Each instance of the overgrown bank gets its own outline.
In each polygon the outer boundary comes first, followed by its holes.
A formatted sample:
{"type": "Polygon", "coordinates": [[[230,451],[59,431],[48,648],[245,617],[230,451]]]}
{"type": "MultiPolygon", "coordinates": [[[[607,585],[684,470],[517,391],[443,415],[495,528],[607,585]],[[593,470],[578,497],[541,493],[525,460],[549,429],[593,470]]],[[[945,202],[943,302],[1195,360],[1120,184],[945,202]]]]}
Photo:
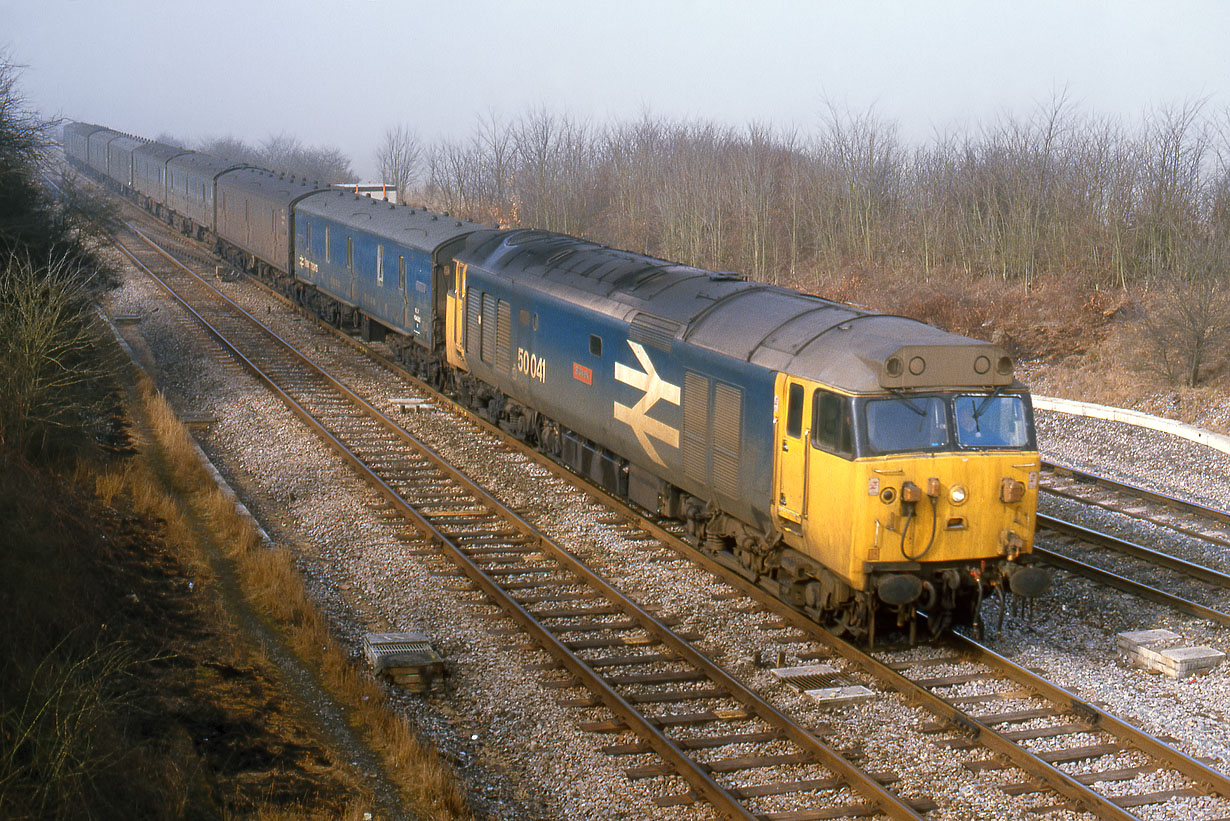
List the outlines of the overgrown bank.
{"type": "Polygon", "coordinates": [[[39,178],[49,167],[51,124],[26,111],[17,92],[15,70],[0,56],[0,610],[7,615],[0,642],[0,818],[342,817],[391,816],[469,817],[453,775],[384,702],[383,689],[350,662],[305,593],[286,554],[264,549],[201,470],[186,433],[156,394],[131,389],[121,356],[96,312],[95,299],[111,283],[107,268],[90,249],[107,228],[112,214],[67,192],[52,197],[39,178]],[[349,747],[329,733],[275,660],[274,645],[292,648],[302,667],[338,702],[339,721],[376,763],[359,774],[349,747]]]}

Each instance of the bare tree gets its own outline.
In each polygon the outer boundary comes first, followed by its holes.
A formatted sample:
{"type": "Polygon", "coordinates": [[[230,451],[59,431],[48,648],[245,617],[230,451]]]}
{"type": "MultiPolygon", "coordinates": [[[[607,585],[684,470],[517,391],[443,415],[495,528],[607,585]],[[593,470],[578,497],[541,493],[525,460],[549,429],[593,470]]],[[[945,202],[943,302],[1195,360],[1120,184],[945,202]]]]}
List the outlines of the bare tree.
{"type": "Polygon", "coordinates": [[[377,169],[382,181],[393,186],[399,202],[405,202],[411,183],[415,180],[420,163],[423,157],[423,149],[419,136],[412,130],[401,123],[386,129],[382,142],[376,152],[377,169]]]}
{"type": "Polygon", "coordinates": [[[1194,387],[1199,383],[1203,368],[1230,343],[1230,244],[1225,236],[1182,243],[1177,252],[1179,265],[1159,288],[1140,319],[1148,363],[1172,382],[1194,387]]]}
{"type": "Polygon", "coordinates": [[[235,163],[244,163],[308,179],[332,183],[353,181],[355,177],[348,158],[337,148],[328,146],[320,147],[307,146],[297,137],[284,133],[269,136],[258,147],[254,147],[233,136],[214,138],[200,142],[197,149],[235,163]]]}

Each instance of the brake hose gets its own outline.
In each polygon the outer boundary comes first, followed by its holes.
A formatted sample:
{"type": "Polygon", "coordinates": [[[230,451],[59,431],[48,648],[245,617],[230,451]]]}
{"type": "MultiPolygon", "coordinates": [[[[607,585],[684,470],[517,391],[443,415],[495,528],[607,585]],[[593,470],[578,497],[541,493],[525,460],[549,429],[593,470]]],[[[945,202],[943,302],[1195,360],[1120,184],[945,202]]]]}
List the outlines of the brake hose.
{"type": "Polygon", "coordinates": [[[927,554],[933,546],[937,527],[937,498],[933,496],[930,497],[933,515],[932,520],[932,530],[927,546],[919,553],[915,555],[911,555],[906,552],[904,545],[906,535],[913,515],[907,515],[906,523],[902,530],[901,543],[901,550],[902,554],[907,560],[914,561],[919,560],[927,554]]]}

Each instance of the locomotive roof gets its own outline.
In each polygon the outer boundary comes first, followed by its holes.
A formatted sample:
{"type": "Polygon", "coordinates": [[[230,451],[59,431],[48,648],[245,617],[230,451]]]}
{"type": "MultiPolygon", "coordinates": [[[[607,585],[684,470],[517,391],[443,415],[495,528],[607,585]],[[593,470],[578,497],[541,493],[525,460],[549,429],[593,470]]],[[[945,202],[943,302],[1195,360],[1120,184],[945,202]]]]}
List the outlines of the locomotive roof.
{"type": "Polygon", "coordinates": [[[468,221],[463,221],[423,209],[398,205],[342,190],[334,189],[327,193],[314,195],[296,206],[297,212],[327,218],[338,224],[381,236],[409,247],[433,251],[446,241],[484,227],[468,221]]]}
{"type": "Polygon", "coordinates": [[[488,271],[551,292],[555,292],[631,323],[630,338],[668,351],[675,338],[775,370],[811,379],[854,393],[881,392],[888,388],[990,387],[1014,384],[1011,362],[997,346],[944,331],[912,319],[866,311],[782,287],[746,281],[743,277],[680,265],[542,230],[484,231],[469,238],[457,259],[488,271]]]}

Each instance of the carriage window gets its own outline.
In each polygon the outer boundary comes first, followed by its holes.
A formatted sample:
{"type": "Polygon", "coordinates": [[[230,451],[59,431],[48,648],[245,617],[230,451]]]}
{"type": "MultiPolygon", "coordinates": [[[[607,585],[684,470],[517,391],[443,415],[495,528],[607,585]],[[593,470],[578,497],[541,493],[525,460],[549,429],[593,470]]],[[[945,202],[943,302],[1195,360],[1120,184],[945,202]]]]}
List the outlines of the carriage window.
{"type": "Polygon", "coordinates": [[[310,222],[305,222],[305,250],[308,257],[314,256],[312,245],[312,231],[310,222]]]}
{"type": "Polygon", "coordinates": [[[351,270],[353,270],[353,247],[352,238],[348,235],[346,243],[346,267],[351,270]]]}
{"type": "Polygon", "coordinates": [[[380,244],[377,245],[377,285],[382,287],[384,278],[383,263],[383,246],[380,244]]]}
{"type": "Polygon", "coordinates": [[[597,335],[591,334],[589,338],[589,350],[590,354],[596,357],[602,357],[602,339],[597,335]]]}
{"type": "Polygon", "coordinates": [[[331,235],[330,227],[326,225],[325,232],[325,259],[326,263],[332,262],[331,261],[330,233],[331,235]]]}
{"type": "Polygon", "coordinates": [[[405,289],[405,281],[406,269],[404,256],[399,255],[398,260],[398,286],[399,290],[404,291],[405,289]]]}
{"type": "Polygon", "coordinates": [[[851,402],[846,398],[823,390],[816,390],[813,399],[813,413],[812,442],[817,448],[840,455],[852,456],[854,448],[851,402]]]}
{"type": "Polygon", "coordinates": [[[801,435],[802,427],[803,404],[805,395],[803,386],[798,384],[791,384],[789,387],[786,431],[787,435],[793,438],[797,438],[801,435]]]}

